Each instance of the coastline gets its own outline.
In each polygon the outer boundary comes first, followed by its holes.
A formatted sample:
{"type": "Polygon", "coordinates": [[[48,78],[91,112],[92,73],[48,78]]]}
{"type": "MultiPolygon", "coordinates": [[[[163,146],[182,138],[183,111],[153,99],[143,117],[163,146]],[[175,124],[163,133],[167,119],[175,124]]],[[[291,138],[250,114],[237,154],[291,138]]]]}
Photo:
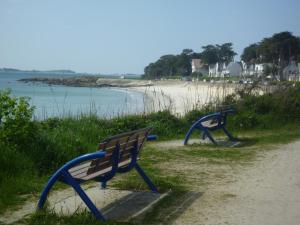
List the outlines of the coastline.
{"type": "Polygon", "coordinates": [[[169,80],[150,81],[148,80],[120,79],[115,79],[101,78],[93,76],[83,76],[79,77],[57,78],[47,78],[43,77],[29,78],[18,80],[27,83],[45,83],[49,85],[58,85],[76,87],[85,87],[102,88],[104,87],[121,89],[136,92],[142,93],[143,95],[144,112],[147,113],[165,110],[168,110],[175,115],[181,116],[194,109],[200,108],[210,103],[215,103],[217,104],[223,101],[226,96],[235,92],[235,90],[245,86],[244,85],[221,82],[214,82],[214,83],[199,81],[191,82],[193,81],[169,80]]]}

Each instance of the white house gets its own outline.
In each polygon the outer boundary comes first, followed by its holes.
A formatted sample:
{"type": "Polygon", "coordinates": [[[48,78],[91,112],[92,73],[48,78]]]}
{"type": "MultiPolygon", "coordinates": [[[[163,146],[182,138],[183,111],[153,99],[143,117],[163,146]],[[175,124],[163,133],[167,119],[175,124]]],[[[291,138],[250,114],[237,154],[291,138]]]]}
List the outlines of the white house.
{"type": "Polygon", "coordinates": [[[225,63],[221,63],[217,62],[216,64],[209,65],[209,76],[212,77],[224,77],[224,76],[226,73],[226,65],[225,63]]]}
{"type": "Polygon", "coordinates": [[[254,64],[246,65],[244,62],[243,66],[244,68],[243,75],[250,76],[254,76],[254,75],[258,76],[262,76],[267,67],[273,67],[273,64],[271,63],[266,63],[254,64]]]}
{"type": "Polygon", "coordinates": [[[249,65],[246,71],[247,75],[254,76],[255,74],[255,64],[250,64],[252,65],[249,65]]]}
{"type": "Polygon", "coordinates": [[[209,76],[213,77],[217,77],[234,76],[241,76],[243,71],[242,64],[243,63],[237,62],[231,62],[227,65],[224,63],[217,63],[209,66],[209,76]]]}
{"type": "Polygon", "coordinates": [[[202,73],[204,75],[208,74],[209,70],[208,72],[208,67],[207,65],[203,63],[201,59],[192,59],[191,61],[192,73],[196,72],[197,73],[202,73]]]}
{"type": "Polygon", "coordinates": [[[246,63],[243,61],[241,62],[242,66],[242,70],[243,70],[242,74],[245,76],[253,76],[255,73],[255,66],[254,64],[250,64],[250,65],[246,63]]]}
{"type": "Polygon", "coordinates": [[[288,80],[293,81],[299,81],[300,71],[300,67],[299,69],[300,63],[297,64],[295,61],[291,61],[283,70],[283,77],[288,80]]]}
{"type": "MultiPolygon", "coordinates": [[[[283,70],[283,76],[286,80],[295,81],[300,81],[300,63],[296,63],[295,61],[291,61],[283,70]]],[[[267,67],[273,68],[271,67],[275,66],[271,63],[267,63],[255,64],[247,65],[244,63],[243,62],[244,72],[243,70],[243,75],[251,75],[262,76],[264,73],[267,67]]]]}
{"type": "Polygon", "coordinates": [[[255,64],[254,67],[254,73],[258,75],[262,75],[264,72],[265,68],[265,64],[263,63],[259,64],[255,64]]]}

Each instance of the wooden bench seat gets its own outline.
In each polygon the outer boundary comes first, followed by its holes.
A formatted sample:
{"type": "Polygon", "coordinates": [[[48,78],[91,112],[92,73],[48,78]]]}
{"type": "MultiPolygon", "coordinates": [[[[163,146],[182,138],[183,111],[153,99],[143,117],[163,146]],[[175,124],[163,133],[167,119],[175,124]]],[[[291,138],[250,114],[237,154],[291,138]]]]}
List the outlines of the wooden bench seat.
{"type": "Polygon", "coordinates": [[[148,139],[151,128],[144,128],[142,129],[124,133],[110,137],[100,142],[96,152],[84,155],[76,158],[67,163],[54,173],[48,182],[42,193],[38,204],[38,208],[42,208],[47,197],[48,193],[56,181],[59,180],[72,186],[95,216],[98,220],[105,220],[103,216],[84,192],[80,186],[80,183],[92,180],[99,181],[104,189],[106,186],[106,182],[113,178],[116,173],[124,173],[129,171],[134,168],[139,174],[154,193],[158,191],[152,182],[142,169],[137,162],[138,156],[144,144],[146,139],[148,139]]]}
{"type": "Polygon", "coordinates": [[[208,128],[212,128],[218,126],[218,121],[216,120],[207,120],[209,121],[205,121],[201,123],[202,126],[208,128]]]}

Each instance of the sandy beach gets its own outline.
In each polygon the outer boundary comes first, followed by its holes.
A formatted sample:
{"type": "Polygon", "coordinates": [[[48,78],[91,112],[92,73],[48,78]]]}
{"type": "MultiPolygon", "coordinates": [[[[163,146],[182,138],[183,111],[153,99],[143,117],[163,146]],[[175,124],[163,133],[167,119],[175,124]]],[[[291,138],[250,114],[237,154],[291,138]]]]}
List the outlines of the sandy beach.
{"type": "Polygon", "coordinates": [[[150,86],[132,87],[129,89],[145,93],[145,109],[147,112],[163,110],[168,109],[173,113],[178,115],[182,115],[191,110],[202,106],[209,103],[215,103],[219,102],[224,99],[224,97],[234,92],[237,86],[233,84],[223,83],[195,82],[187,81],[183,81],[168,80],[164,81],[153,81],[150,86]]]}
{"type": "Polygon", "coordinates": [[[96,76],[79,76],[77,77],[56,78],[50,77],[35,77],[22,79],[18,80],[27,83],[44,83],[50,85],[60,85],[74,87],[102,88],[104,87],[126,89],[129,91],[139,92],[144,94],[144,112],[149,112],[165,110],[169,110],[176,115],[182,115],[191,110],[196,108],[200,108],[209,103],[219,103],[228,95],[233,93],[236,89],[242,87],[238,84],[222,82],[185,81],[177,80],[162,80],[154,81],[138,79],[118,79],[100,78],[96,76]]]}

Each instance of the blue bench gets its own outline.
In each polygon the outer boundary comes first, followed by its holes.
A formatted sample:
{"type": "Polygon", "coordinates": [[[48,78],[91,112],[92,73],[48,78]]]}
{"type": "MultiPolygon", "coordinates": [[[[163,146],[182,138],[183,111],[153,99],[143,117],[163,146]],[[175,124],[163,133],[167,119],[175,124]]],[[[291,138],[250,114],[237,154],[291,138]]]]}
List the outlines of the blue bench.
{"type": "Polygon", "coordinates": [[[93,180],[101,183],[102,188],[106,188],[106,183],[115,176],[116,173],[124,173],[129,171],[134,168],[146,183],[152,192],[158,193],[158,191],[156,187],[137,162],[139,153],[143,146],[145,140],[153,140],[157,137],[153,135],[148,135],[151,129],[152,128],[145,128],[113,136],[101,142],[98,147],[98,151],[96,152],[80,156],[68,162],[54,173],[46,185],[40,197],[37,208],[42,209],[45,203],[48,193],[56,181],[61,181],[73,187],[85,204],[98,220],[106,220],[102,214],[96,207],[81,187],[80,184],[90,180],[93,180]]]}
{"type": "Polygon", "coordinates": [[[210,132],[210,131],[214,131],[220,129],[222,129],[229,139],[231,141],[236,141],[236,140],[230,133],[226,128],[228,114],[235,113],[235,110],[232,108],[226,108],[212,114],[207,115],[197,120],[190,128],[185,137],[184,144],[186,146],[190,137],[190,136],[194,130],[199,130],[201,131],[201,135],[203,140],[207,137],[212,143],[217,144],[217,143],[210,132]]]}

